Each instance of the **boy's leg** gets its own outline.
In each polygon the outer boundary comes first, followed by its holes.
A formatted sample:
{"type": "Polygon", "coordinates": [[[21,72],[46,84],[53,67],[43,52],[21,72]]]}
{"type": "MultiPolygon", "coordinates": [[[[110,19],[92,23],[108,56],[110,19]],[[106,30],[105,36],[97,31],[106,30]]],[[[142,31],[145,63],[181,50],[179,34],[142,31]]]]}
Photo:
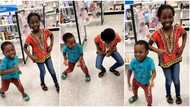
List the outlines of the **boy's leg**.
{"type": "Polygon", "coordinates": [[[82,70],[85,74],[85,79],[86,81],[90,81],[90,77],[88,69],[85,63],[84,59],[82,59],[82,63],[81,61],[80,66],[82,70]]]}
{"type": "Polygon", "coordinates": [[[45,81],[45,72],[46,74],[44,63],[37,63],[38,67],[40,71],[40,76],[41,84],[41,88],[45,91],[49,90],[48,89],[46,85],[44,79],[45,81]]]}
{"type": "Polygon", "coordinates": [[[141,85],[142,89],[143,88],[145,95],[146,100],[147,102],[147,106],[151,106],[152,104],[152,95],[151,88],[149,88],[149,85],[141,85]]]}
{"type": "Polygon", "coordinates": [[[30,98],[24,91],[24,89],[22,84],[20,80],[21,79],[12,79],[12,81],[11,82],[16,86],[19,91],[19,93],[20,91],[22,95],[24,100],[27,101],[31,100],[30,99],[30,98]]]}
{"type": "Polygon", "coordinates": [[[68,68],[62,73],[61,77],[64,81],[67,77],[67,74],[73,71],[75,66],[75,63],[68,63],[68,68]]]}
{"type": "Polygon", "coordinates": [[[173,103],[173,99],[171,95],[171,87],[172,79],[172,75],[171,66],[170,68],[164,69],[163,70],[165,78],[165,82],[166,94],[167,101],[170,105],[171,104],[173,103]]]}
{"type": "Polygon", "coordinates": [[[5,93],[8,89],[10,84],[10,80],[2,80],[1,83],[1,87],[0,91],[1,97],[5,97],[5,93]]]}
{"type": "Polygon", "coordinates": [[[11,79],[11,82],[16,86],[19,91],[20,93],[21,91],[22,97],[25,93],[24,92],[24,89],[20,80],[18,79],[11,79]]]}
{"type": "Polygon", "coordinates": [[[106,71],[105,67],[102,65],[105,55],[97,54],[96,61],[96,68],[102,71],[97,75],[101,78],[102,77],[103,77],[106,71]]]}
{"type": "Polygon", "coordinates": [[[138,82],[134,79],[133,78],[132,85],[133,96],[129,98],[129,103],[134,103],[138,98],[138,90],[139,86],[138,82]]]}
{"type": "Polygon", "coordinates": [[[173,64],[172,72],[173,70],[172,74],[172,78],[174,83],[176,95],[176,102],[177,104],[181,104],[182,102],[182,100],[180,94],[180,64],[178,63],[174,65],[173,64]]]}
{"type": "Polygon", "coordinates": [[[138,82],[134,79],[133,78],[132,85],[132,89],[134,96],[138,96],[138,90],[139,86],[138,82]]]}
{"type": "Polygon", "coordinates": [[[111,55],[116,61],[117,62],[113,65],[112,66],[110,69],[111,73],[112,72],[117,76],[119,76],[120,75],[118,71],[114,70],[116,69],[124,64],[123,58],[121,57],[120,53],[116,51],[117,52],[113,52],[111,55]]]}

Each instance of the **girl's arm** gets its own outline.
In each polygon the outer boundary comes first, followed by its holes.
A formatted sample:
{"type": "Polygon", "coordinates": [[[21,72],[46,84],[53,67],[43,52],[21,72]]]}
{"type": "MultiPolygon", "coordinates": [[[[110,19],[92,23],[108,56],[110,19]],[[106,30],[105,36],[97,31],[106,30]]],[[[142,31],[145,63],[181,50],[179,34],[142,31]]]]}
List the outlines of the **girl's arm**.
{"type": "Polygon", "coordinates": [[[104,53],[102,49],[101,51],[101,49],[98,44],[98,43],[95,42],[97,41],[94,41],[96,46],[97,52],[99,54],[105,54],[105,51],[104,53]]]}
{"type": "Polygon", "coordinates": [[[154,42],[154,41],[150,39],[149,42],[149,49],[154,52],[155,52],[160,55],[161,55],[166,52],[165,50],[159,49],[152,46],[152,45],[154,42]]]}
{"type": "Polygon", "coordinates": [[[185,31],[182,36],[182,46],[180,46],[184,49],[186,43],[187,37],[187,32],[185,31]]]}
{"type": "Polygon", "coordinates": [[[48,52],[51,52],[54,42],[54,37],[52,33],[50,33],[50,45],[48,49],[48,52]]]}
{"type": "Polygon", "coordinates": [[[24,50],[27,55],[34,61],[37,59],[29,52],[28,47],[29,45],[25,43],[24,46],[24,50]]]}

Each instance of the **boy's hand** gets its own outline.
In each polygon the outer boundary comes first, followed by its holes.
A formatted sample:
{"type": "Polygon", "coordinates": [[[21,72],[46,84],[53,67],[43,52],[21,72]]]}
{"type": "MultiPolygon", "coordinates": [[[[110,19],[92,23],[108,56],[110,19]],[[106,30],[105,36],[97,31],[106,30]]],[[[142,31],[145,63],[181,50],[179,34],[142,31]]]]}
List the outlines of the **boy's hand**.
{"type": "Polygon", "coordinates": [[[68,66],[68,60],[64,60],[64,65],[67,66],[68,66]]]}
{"type": "Polygon", "coordinates": [[[152,82],[154,81],[150,82],[150,86],[149,84],[150,88],[154,87],[154,82],[152,82]]]}
{"type": "Polygon", "coordinates": [[[128,83],[128,90],[131,91],[132,91],[131,83],[128,83]]]}

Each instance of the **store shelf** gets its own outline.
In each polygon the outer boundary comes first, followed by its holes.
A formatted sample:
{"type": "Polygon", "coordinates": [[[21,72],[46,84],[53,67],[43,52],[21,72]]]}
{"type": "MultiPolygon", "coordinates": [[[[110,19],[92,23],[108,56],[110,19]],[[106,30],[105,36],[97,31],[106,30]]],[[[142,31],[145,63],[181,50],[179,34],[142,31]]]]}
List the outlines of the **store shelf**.
{"type": "Polygon", "coordinates": [[[63,9],[72,8],[74,7],[72,6],[60,6],[59,8],[63,9]]]}
{"type": "Polygon", "coordinates": [[[16,26],[18,24],[13,24],[15,23],[11,24],[6,24],[0,25],[0,27],[9,26],[16,26]]]}

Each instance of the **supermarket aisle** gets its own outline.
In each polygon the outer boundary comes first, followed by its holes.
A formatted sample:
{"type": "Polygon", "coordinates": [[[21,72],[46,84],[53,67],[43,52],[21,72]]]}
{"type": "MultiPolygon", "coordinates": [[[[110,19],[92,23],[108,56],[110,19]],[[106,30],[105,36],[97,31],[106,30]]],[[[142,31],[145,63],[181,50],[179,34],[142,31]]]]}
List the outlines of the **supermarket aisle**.
{"type": "MultiPolygon", "coordinates": [[[[180,64],[180,75],[181,91],[181,95],[183,102],[180,106],[188,106],[189,104],[190,99],[189,98],[189,85],[187,81],[189,81],[189,68],[188,70],[189,64],[189,46],[190,48],[189,37],[187,40],[186,46],[184,50],[183,56],[183,60],[180,64]]],[[[158,66],[156,66],[157,76],[155,80],[155,85],[152,90],[153,98],[153,104],[151,105],[158,106],[162,105],[167,106],[171,106],[166,102],[165,93],[165,78],[162,69],[158,66]]],[[[139,99],[136,103],[132,104],[129,104],[128,101],[129,96],[133,95],[131,94],[133,93],[128,91],[127,80],[127,74],[125,71],[125,105],[135,106],[146,105],[146,102],[143,89],[139,88],[139,92],[138,90],[139,95],[139,99]]],[[[154,59],[156,65],[158,65],[158,59],[156,54],[151,52],[150,51],[149,56],[154,59]]],[[[172,96],[174,99],[175,102],[175,89],[173,84],[172,83],[171,93],[172,91],[172,96]]],[[[177,106],[175,103],[172,105],[177,106]]],[[[189,31],[188,34],[189,36],[189,31]]]]}
{"type": "MultiPolygon", "coordinates": [[[[59,96],[54,87],[54,84],[50,75],[48,71],[46,71],[46,74],[45,81],[48,88],[48,91],[46,92],[42,91],[41,87],[40,86],[40,82],[39,71],[36,64],[35,64],[31,62],[33,61],[29,60],[26,65],[21,65],[20,68],[21,72],[22,70],[21,81],[22,82],[26,92],[28,93],[30,97],[30,101],[28,102],[23,101],[23,100],[20,93],[18,91],[15,86],[11,85],[10,86],[8,91],[6,94],[6,98],[4,99],[3,100],[0,96],[0,106],[37,106],[41,105],[46,106],[51,106],[55,105],[55,106],[59,104],[59,96]]],[[[55,39],[54,44],[55,42],[52,52],[52,58],[57,75],[57,77],[59,77],[58,74],[59,70],[58,68],[59,58],[57,54],[59,54],[57,49],[59,49],[59,43],[58,45],[59,37],[58,39],[59,32],[53,32],[55,39]]]]}
{"type": "MultiPolygon", "coordinates": [[[[61,89],[61,93],[60,104],[63,105],[69,106],[76,105],[82,106],[87,105],[91,105],[95,106],[99,105],[103,106],[104,105],[110,106],[108,105],[123,105],[124,93],[124,88],[123,84],[124,84],[123,74],[124,68],[122,67],[121,66],[118,70],[120,71],[121,75],[120,77],[116,77],[116,76],[109,72],[107,72],[105,76],[102,78],[98,78],[98,76],[97,76],[99,72],[95,67],[96,52],[96,48],[94,43],[94,39],[96,35],[100,33],[104,28],[111,27],[121,34],[123,34],[123,15],[117,15],[113,16],[105,16],[105,22],[103,26],[99,25],[87,27],[87,30],[88,40],[84,47],[84,58],[91,75],[91,82],[87,83],[84,80],[84,75],[81,70],[81,69],[77,67],[75,68],[73,73],[70,74],[66,80],[61,80],[61,85],[62,83],[61,89]]],[[[104,63],[104,64],[107,69],[108,70],[110,66],[115,62],[112,58],[105,58],[104,63]]],[[[119,44],[118,49],[119,52],[122,53],[125,51],[121,48],[123,48],[124,44],[123,40],[122,43],[119,44]]],[[[61,65],[61,71],[62,73],[65,68],[65,66],[61,65]]]]}

